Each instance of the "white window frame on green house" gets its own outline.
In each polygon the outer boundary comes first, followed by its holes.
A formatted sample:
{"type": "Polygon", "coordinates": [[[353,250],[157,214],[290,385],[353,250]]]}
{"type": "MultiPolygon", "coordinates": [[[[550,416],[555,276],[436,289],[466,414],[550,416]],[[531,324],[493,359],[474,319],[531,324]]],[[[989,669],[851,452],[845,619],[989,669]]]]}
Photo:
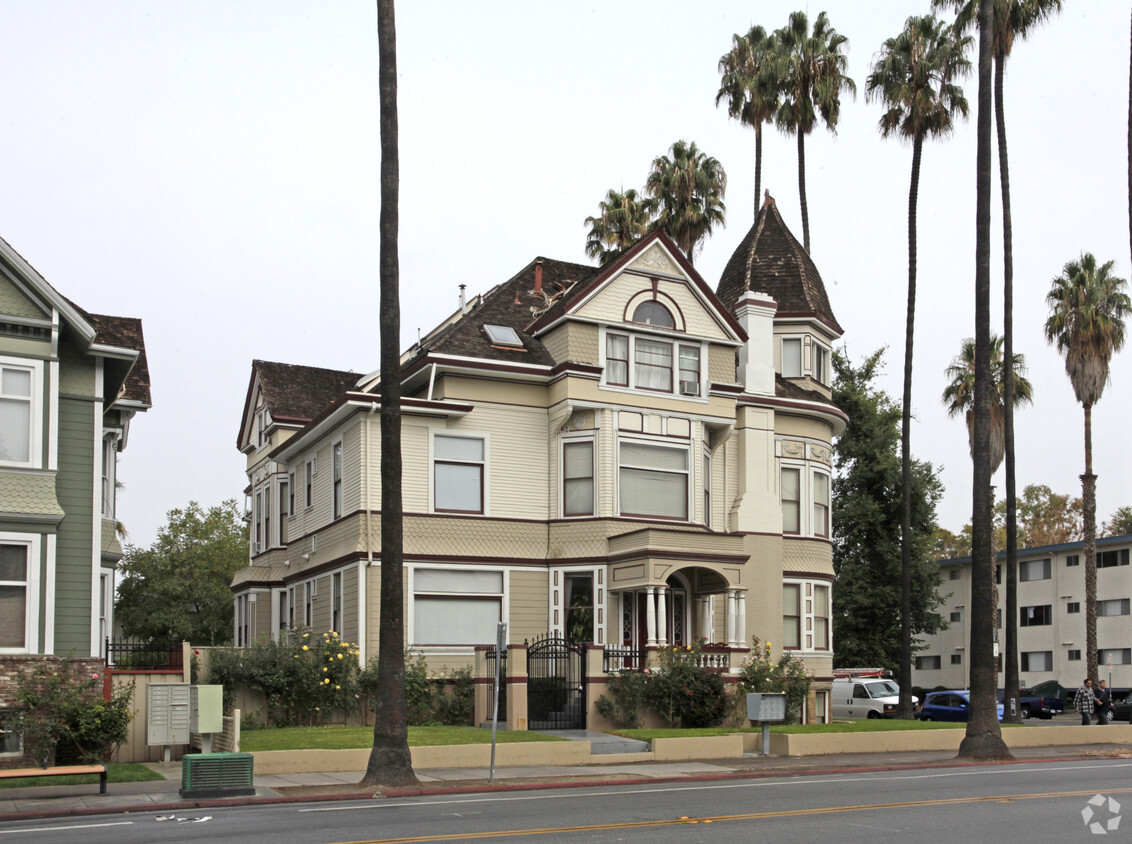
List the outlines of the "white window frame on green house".
{"type": "Polygon", "coordinates": [[[482,566],[473,567],[435,564],[417,564],[408,569],[408,585],[410,597],[407,630],[411,631],[411,647],[422,652],[457,655],[471,653],[475,645],[495,642],[498,621],[508,617],[509,572],[505,567],[482,566]]]}
{"type": "Polygon", "coordinates": [[[25,549],[25,569],[21,578],[12,577],[19,572],[12,570],[0,570],[0,605],[4,610],[0,615],[9,616],[9,607],[18,604],[18,595],[22,592],[23,598],[24,623],[21,644],[15,644],[14,639],[7,643],[0,641],[0,654],[20,654],[39,653],[40,643],[38,637],[40,614],[40,568],[41,540],[39,535],[10,532],[0,532],[0,547],[19,547],[25,549]]]}
{"type": "Polygon", "coordinates": [[[430,440],[430,489],[431,511],[435,513],[450,513],[460,515],[489,515],[490,486],[489,471],[490,437],[484,433],[460,432],[444,429],[433,431],[430,440]],[[462,486],[467,487],[466,477],[470,477],[472,473],[479,473],[478,505],[470,496],[470,488],[454,491],[447,482],[460,479],[462,486]],[[479,443],[479,457],[475,457],[466,447],[473,443],[479,443]]]}
{"type": "Polygon", "coordinates": [[[0,467],[36,468],[41,465],[43,414],[42,386],[43,382],[43,362],[18,358],[0,357],[0,430],[11,431],[14,426],[19,425],[20,441],[12,446],[12,453],[0,443],[0,467]]]}

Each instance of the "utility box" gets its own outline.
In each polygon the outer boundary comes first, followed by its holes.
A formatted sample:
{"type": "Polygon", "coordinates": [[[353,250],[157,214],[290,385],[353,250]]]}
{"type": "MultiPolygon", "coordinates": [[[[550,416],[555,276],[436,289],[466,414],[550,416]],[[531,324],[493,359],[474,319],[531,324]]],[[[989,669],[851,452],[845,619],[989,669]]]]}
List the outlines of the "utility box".
{"type": "Polygon", "coordinates": [[[747,719],[753,721],[784,721],[786,717],[786,693],[750,693],[746,695],[747,705],[747,719]]]}
{"type": "Polygon", "coordinates": [[[190,728],[191,732],[203,734],[219,733],[223,731],[223,685],[192,685],[190,699],[190,728]]]}
{"type": "Polygon", "coordinates": [[[211,753],[207,754],[186,754],[182,760],[182,783],[179,793],[182,798],[190,799],[212,797],[250,796],[255,794],[253,770],[253,756],[249,753],[211,753]]]}
{"type": "Polygon", "coordinates": [[[151,746],[168,746],[189,743],[191,695],[189,683],[149,684],[147,695],[147,744],[151,746]]]}

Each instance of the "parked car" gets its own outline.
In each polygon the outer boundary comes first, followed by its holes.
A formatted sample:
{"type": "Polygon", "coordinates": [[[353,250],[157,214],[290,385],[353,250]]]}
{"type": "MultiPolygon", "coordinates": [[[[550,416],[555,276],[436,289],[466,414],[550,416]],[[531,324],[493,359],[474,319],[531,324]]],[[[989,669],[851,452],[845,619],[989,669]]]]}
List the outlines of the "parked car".
{"type": "MultiPolygon", "coordinates": [[[[970,690],[948,690],[932,692],[927,695],[918,716],[921,721],[967,721],[970,705],[970,690]]],[[[997,706],[998,718],[1001,722],[1003,715],[1003,706],[1000,702],[997,706]]]]}
{"type": "Polygon", "coordinates": [[[1111,698],[1114,702],[1113,708],[1110,716],[1110,720],[1115,721],[1126,721],[1132,723],[1132,693],[1126,688],[1114,688],[1109,690],[1111,698]]]}
{"type": "MultiPolygon", "coordinates": [[[[1048,720],[1057,714],[1061,714],[1064,710],[1064,706],[1060,697],[1044,697],[1036,695],[1030,690],[1020,689],[1019,704],[1023,720],[1035,716],[1048,720]]],[[[998,704],[1004,704],[1005,690],[1000,688],[997,693],[998,704]]]]}
{"type": "MultiPolygon", "coordinates": [[[[832,695],[832,712],[834,720],[860,718],[893,718],[898,710],[899,696],[899,685],[893,680],[880,677],[834,677],[832,695]]],[[[919,709],[919,699],[913,695],[912,703],[915,710],[919,709]]]]}

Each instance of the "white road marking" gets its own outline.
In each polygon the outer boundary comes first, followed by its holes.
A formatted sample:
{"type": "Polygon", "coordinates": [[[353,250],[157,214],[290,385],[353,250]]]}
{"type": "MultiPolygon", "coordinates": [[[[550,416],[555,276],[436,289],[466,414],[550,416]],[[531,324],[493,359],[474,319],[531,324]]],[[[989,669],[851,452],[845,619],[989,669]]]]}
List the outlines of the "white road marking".
{"type": "Polygon", "coordinates": [[[25,834],[33,832],[51,832],[101,828],[118,826],[133,825],[132,821],[125,822],[116,822],[93,824],[74,825],[34,828],[10,829],[0,829],[0,835],[7,834],[25,834]]]}

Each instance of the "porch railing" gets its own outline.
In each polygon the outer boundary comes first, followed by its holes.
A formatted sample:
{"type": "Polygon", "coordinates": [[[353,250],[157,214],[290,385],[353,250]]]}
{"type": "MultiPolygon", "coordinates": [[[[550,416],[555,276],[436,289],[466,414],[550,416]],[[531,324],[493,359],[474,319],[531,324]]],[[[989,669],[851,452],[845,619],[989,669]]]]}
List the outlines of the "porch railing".
{"type": "Polygon", "coordinates": [[[607,674],[628,670],[641,670],[646,666],[645,651],[627,646],[606,646],[603,650],[603,672],[607,674]]]}
{"type": "Polygon", "coordinates": [[[183,654],[181,641],[141,641],[127,640],[111,641],[108,637],[105,641],[104,658],[107,664],[121,670],[175,670],[179,671],[183,669],[183,654]]]}

